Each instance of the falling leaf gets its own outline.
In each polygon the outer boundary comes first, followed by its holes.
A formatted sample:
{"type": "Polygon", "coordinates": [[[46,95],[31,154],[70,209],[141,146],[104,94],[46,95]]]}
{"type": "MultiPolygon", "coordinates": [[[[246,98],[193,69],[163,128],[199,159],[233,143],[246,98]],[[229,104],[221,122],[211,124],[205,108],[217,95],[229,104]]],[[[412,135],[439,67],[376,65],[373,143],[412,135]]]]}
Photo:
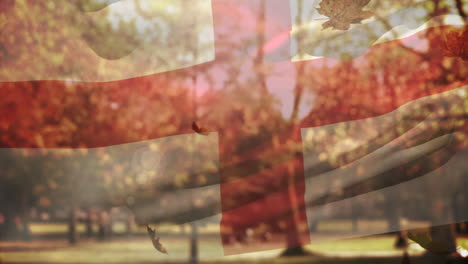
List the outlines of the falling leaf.
{"type": "Polygon", "coordinates": [[[466,44],[468,41],[468,28],[466,25],[463,30],[457,30],[449,32],[446,36],[446,40],[442,46],[443,54],[448,57],[459,57],[464,60],[468,60],[468,45],[466,44]]]}
{"type": "Polygon", "coordinates": [[[322,24],[322,30],[330,27],[333,29],[342,30],[348,30],[351,24],[360,24],[362,20],[369,18],[374,14],[368,11],[363,11],[362,8],[368,4],[371,0],[324,0],[320,3],[320,7],[316,9],[321,14],[326,16],[330,19],[328,21],[322,24]]]}
{"type": "Polygon", "coordinates": [[[155,229],[153,229],[147,225],[147,231],[150,238],[155,249],[162,253],[167,254],[168,254],[167,250],[165,248],[160,242],[160,237],[156,235],[155,229]]]}
{"type": "Polygon", "coordinates": [[[207,128],[199,127],[196,122],[193,122],[192,125],[192,129],[197,133],[202,135],[206,135],[208,134],[208,130],[206,129],[207,128]]]}

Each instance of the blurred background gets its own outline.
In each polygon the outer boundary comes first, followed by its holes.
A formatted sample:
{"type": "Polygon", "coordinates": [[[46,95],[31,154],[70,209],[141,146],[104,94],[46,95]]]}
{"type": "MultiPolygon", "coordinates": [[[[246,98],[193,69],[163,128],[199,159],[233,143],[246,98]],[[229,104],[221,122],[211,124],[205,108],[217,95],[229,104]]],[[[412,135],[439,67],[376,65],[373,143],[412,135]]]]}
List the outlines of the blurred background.
{"type": "Polygon", "coordinates": [[[455,263],[468,255],[468,213],[467,91],[467,1],[457,0],[345,1],[332,5],[332,1],[296,0],[284,1],[176,0],[152,1],[128,0],[26,1],[0,0],[0,245],[0,263],[271,263],[446,263],[447,258],[455,263]],[[146,224],[155,227],[170,255],[156,252],[146,232],[146,224]],[[207,135],[193,132],[193,123],[207,130],[207,135]],[[438,145],[443,136],[450,136],[450,142],[438,145]]]}

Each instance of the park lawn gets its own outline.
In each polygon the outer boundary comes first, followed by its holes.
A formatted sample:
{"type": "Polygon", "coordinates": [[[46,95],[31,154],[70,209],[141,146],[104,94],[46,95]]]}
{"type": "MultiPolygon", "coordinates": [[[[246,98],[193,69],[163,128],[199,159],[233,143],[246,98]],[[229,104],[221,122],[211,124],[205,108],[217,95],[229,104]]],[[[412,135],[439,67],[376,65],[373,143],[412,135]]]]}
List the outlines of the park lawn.
{"type": "MultiPolygon", "coordinates": [[[[161,254],[155,251],[150,242],[146,237],[116,239],[100,242],[93,240],[81,240],[79,244],[72,246],[68,245],[66,240],[50,240],[27,242],[0,242],[0,262],[15,263],[155,263],[186,263],[189,255],[189,237],[174,237],[167,234],[162,239],[170,254],[169,256],[161,254]],[[8,250],[16,247],[22,250],[8,250]]],[[[254,248],[257,252],[220,258],[217,252],[221,252],[220,248],[216,246],[215,239],[204,236],[199,239],[200,259],[207,263],[351,263],[401,263],[402,251],[392,248],[396,236],[377,236],[349,239],[333,240],[333,236],[323,232],[312,237],[313,243],[304,247],[322,257],[306,258],[299,258],[277,259],[282,250],[273,250],[263,251],[261,246],[254,248]]],[[[34,235],[49,234],[65,234],[67,229],[66,223],[32,223],[31,228],[34,235]]],[[[161,232],[174,233],[180,233],[182,230],[180,226],[157,226],[161,232]]],[[[412,256],[420,255],[425,251],[413,242],[410,247],[409,252],[412,256]]],[[[116,233],[125,233],[125,223],[116,223],[113,228],[116,233]]],[[[458,238],[458,245],[468,249],[468,238],[458,238]]],[[[146,234],[145,226],[136,226],[132,232],[146,234]]],[[[80,223],[77,228],[81,232],[85,232],[85,225],[80,223]]],[[[200,234],[207,234],[212,231],[208,228],[201,229],[200,234]]],[[[416,259],[410,263],[431,263],[426,261],[416,259]]],[[[324,229],[332,228],[331,224],[325,224],[324,229]]],[[[281,247],[283,242],[279,241],[275,247],[281,247]]],[[[249,243],[248,245],[232,245],[235,246],[243,246],[254,247],[249,243]]],[[[190,229],[187,225],[185,230],[188,234],[190,229]]]]}
{"type": "MultiPolygon", "coordinates": [[[[0,242],[1,249],[0,258],[3,262],[10,263],[155,263],[186,263],[189,255],[189,240],[182,238],[164,238],[164,244],[168,249],[170,255],[164,255],[154,250],[148,239],[121,239],[102,242],[97,242],[93,240],[83,241],[77,245],[70,246],[64,241],[4,242],[0,242]],[[23,243],[30,246],[24,251],[8,251],[8,243],[23,243]],[[43,247],[49,242],[48,248],[43,247]]],[[[282,250],[274,250],[224,257],[220,257],[216,252],[220,252],[220,248],[216,248],[214,240],[209,238],[200,239],[200,259],[205,263],[350,263],[401,263],[401,251],[394,250],[392,246],[395,236],[379,236],[326,242],[309,245],[305,247],[319,255],[323,254],[329,257],[295,258],[280,259],[276,258],[282,250]]],[[[461,238],[458,242],[460,246],[468,247],[468,238],[461,238]]],[[[417,259],[411,263],[429,263],[427,259],[422,262],[417,259]]]]}
{"type": "MultiPolygon", "coordinates": [[[[31,230],[34,235],[41,235],[67,233],[67,223],[63,222],[56,222],[40,223],[34,222],[29,225],[31,230]]],[[[346,220],[329,220],[325,221],[321,221],[318,225],[318,229],[319,233],[348,232],[346,231],[353,232],[352,221],[346,220]]],[[[363,219],[357,221],[358,230],[373,233],[384,233],[389,228],[386,220],[367,220],[363,219]]],[[[156,225],[159,232],[165,233],[180,233],[184,231],[189,232],[191,226],[187,225],[176,225],[167,224],[163,225],[156,225]]],[[[126,232],[126,224],[120,221],[113,224],[113,232],[118,234],[126,232]]],[[[210,233],[217,232],[217,227],[214,225],[207,224],[209,225],[199,226],[199,233],[210,233]]],[[[407,228],[409,229],[428,225],[428,222],[414,221],[408,221],[407,228]]],[[[134,225],[132,228],[132,233],[139,234],[146,233],[146,227],[141,225],[134,225]]],[[[85,232],[85,225],[82,223],[78,223],[77,228],[78,232],[83,233],[85,232]]],[[[95,223],[92,230],[97,231],[98,227],[95,223]]]]}
{"type": "MultiPolygon", "coordinates": [[[[317,231],[320,232],[353,232],[353,222],[348,219],[341,219],[343,220],[335,219],[330,219],[318,222],[317,231]]],[[[388,228],[388,221],[381,219],[358,219],[356,222],[358,231],[362,231],[376,233],[385,233],[388,228]]],[[[405,229],[410,229],[417,228],[430,225],[430,223],[426,221],[418,221],[413,220],[409,221],[406,221],[404,225],[405,229]]]]}
{"type": "MultiPolygon", "coordinates": [[[[31,223],[29,226],[30,229],[32,234],[35,235],[56,234],[66,234],[68,228],[66,223],[31,223]]],[[[85,225],[83,224],[78,224],[77,229],[77,231],[81,233],[85,231],[85,225]]]]}
{"type": "MultiPolygon", "coordinates": [[[[59,222],[60,223],[54,222],[40,223],[36,222],[30,224],[30,229],[33,235],[46,235],[53,234],[51,235],[62,234],[66,234],[68,228],[67,223],[59,222]]],[[[160,232],[173,232],[177,233],[182,231],[182,227],[174,225],[162,225],[157,227],[160,232]]],[[[118,234],[126,232],[126,227],[125,223],[121,222],[117,222],[113,224],[113,232],[118,234]]],[[[145,226],[138,226],[134,225],[132,229],[132,233],[138,234],[142,234],[147,232],[145,226]]],[[[84,222],[77,225],[77,231],[80,233],[84,233],[86,229],[84,222]]],[[[97,232],[98,228],[97,224],[93,224],[93,231],[97,232]]],[[[187,227],[186,230],[190,230],[187,227]]]]}
{"type": "MultiPolygon", "coordinates": [[[[170,262],[182,262],[186,260],[189,252],[189,243],[188,239],[176,238],[163,238],[162,241],[168,250],[170,255],[165,255],[155,251],[149,239],[142,238],[136,239],[117,239],[108,241],[100,242],[92,240],[82,240],[79,244],[72,246],[68,245],[65,240],[57,241],[11,242],[0,242],[0,247],[4,249],[0,253],[0,259],[5,262],[10,263],[131,263],[135,262],[140,263],[159,261],[170,262]],[[16,248],[21,248],[20,242],[28,246],[28,250],[24,251],[8,251],[9,244],[15,244],[16,248]],[[50,244],[45,248],[46,243],[50,244]],[[30,244],[36,244],[32,247],[30,244]]],[[[207,258],[219,257],[219,255],[209,254],[214,251],[215,243],[209,239],[202,239],[199,246],[202,257],[207,258]]],[[[215,250],[219,253],[219,248],[215,250]]],[[[14,249],[14,246],[9,247],[14,249]]]]}

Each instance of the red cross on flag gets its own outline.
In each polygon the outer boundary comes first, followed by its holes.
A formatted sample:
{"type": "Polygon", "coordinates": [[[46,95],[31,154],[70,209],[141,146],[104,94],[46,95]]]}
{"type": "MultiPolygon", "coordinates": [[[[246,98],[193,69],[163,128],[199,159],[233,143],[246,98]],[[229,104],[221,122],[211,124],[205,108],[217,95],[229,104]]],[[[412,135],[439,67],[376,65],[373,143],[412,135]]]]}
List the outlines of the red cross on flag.
{"type": "MultiPolygon", "coordinates": [[[[0,4],[0,154],[3,186],[20,186],[18,193],[27,202],[20,203],[7,197],[0,208],[9,218],[12,204],[22,209],[35,207],[76,208],[129,206],[140,224],[175,223],[205,223],[215,235],[215,245],[201,250],[200,255],[209,257],[300,246],[327,240],[379,234],[421,227],[445,225],[468,220],[466,212],[467,158],[467,89],[466,11],[454,1],[286,0],[128,0],[24,1],[2,0],[0,4]]],[[[166,244],[167,251],[177,250],[166,244]]]]}

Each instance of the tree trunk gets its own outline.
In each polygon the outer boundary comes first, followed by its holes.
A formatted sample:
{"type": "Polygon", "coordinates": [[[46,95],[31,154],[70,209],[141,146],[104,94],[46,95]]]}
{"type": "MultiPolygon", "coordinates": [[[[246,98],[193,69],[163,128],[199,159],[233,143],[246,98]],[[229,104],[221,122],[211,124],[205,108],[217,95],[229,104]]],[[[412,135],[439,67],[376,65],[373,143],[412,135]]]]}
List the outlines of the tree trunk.
{"type": "Polygon", "coordinates": [[[94,234],[93,229],[93,223],[91,215],[91,210],[88,210],[85,224],[86,224],[86,236],[89,238],[93,237],[94,234]]]}
{"type": "Polygon", "coordinates": [[[1,226],[0,235],[0,239],[3,240],[15,240],[18,238],[19,234],[20,233],[15,221],[15,215],[12,211],[7,209],[3,212],[4,214],[4,222],[1,226]]]}
{"type": "Polygon", "coordinates": [[[70,209],[68,223],[68,240],[70,244],[76,244],[78,241],[77,220],[77,214],[76,210],[77,210],[75,206],[72,206],[70,209]]]}
{"type": "MultiPolygon", "coordinates": [[[[311,253],[304,250],[298,228],[300,221],[299,212],[295,211],[292,217],[287,220],[287,249],[280,256],[294,256],[311,255],[311,253]]],[[[288,168],[288,183],[289,201],[292,208],[298,208],[299,206],[297,199],[296,201],[297,193],[296,187],[297,177],[304,177],[303,168],[303,156],[301,152],[301,155],[295,155],[293,159],[294,161],[293,166],[288,168]],[[300,164],[297,167],[296,164],[300,164]]],[[[291,122],[295,122],[298,116],[299,106],[301,102],[303,91],[303,86],[302,79],[305,71],[304,64],[299,64],[296,68],[296,83],[294,89],[294,99],[292,113],[290,118],[291,122]]],[[[296,18],[296,24],[302,24],[302,10],[303,0],[298,0],[298,14],[296,18]]],[[[298,52],[301,56],[303,54],[301,49],[303,40],[302,35],[298,35],[297,40],[299,49],[298,52]]],[[[296,138],[295,142],[301,139],[300,133],[300,129],[292,136],[296,138]]],[[[317,225],[310,224],[314,227],[317,225]]]]}
{"type": "Polygon", "coordinates": [[[360,213],[358,206],[353,206],[351,202],[352,201],[348,201],[348,203],[351,208],[351,214],[352,228],[352,232],[355,233],[359,231],[358,222],[359,217],[360,213]]]}
{"type": "Polygon", "coordinates": [[[32,189],[29,184],[26,184],[18,186],[17,191],[18,193],[19,191],[20,199],[20,208],[19,212],[21,216],[21,231],[20,235],[22,240],[27,241],[31,240],[31,233],[29,225],[30,219],[30,194],[32,191],[32,189]]]}
{"type": "Polygon", "coordinates": [[[22,228],[21,232],[21,236],[22,240],[26,241],[30,241],[32,234],[31,236],[30,224],[29,226],[30,221],[29,212],[25,212],[23,215],[23,217],[21,219],[22,228]]]}
{"type": "Polygon", "coordinates": [[[114,218],[113,220],[111,212],[109,209],[108,216],[108,222],[106,226],[107,236],[107,238],[112,238],[113,234],[113,230],[114,218]]]}
{"type": "MultiPolygon", "coordinates": [[[[400,220],[401,216],[400,199],[400,192],[395,190],[392,192],[386,194],[385,200],[386,207],[385,212],[387,216],[390,231],[396,233],[396,239],[394,245],[395,248],[407,248],[408,242],[406,235],[401,231],[400,220]]],[[[389,79],[388,72],[392,72],[386,66],[383,71],[383,85],[384,89],[388,90],[390,94],[391,104],[392,109],[396,109],[398,106],[398,95],[395,89],[392,85],[392,81],[389,79]]],[[[394,133],[398,134],[396,126],[394,133]]],[[[396,118],[394,121],[397,122],[396,118]]]]}
{"type": "MultiPolygon", "coordinates": [[[[300,235],[298,230],[299,218],[298,214],[294,213],[293,217],[290,217],[287,222],[287,230],[286,234],[287,238],[287,245],[288,249],[281,255],[285,256],[298,253],[302,255],[304,253],[301,246],[301,240],[300,235]]],[[[290,164],[288,172],[289,184],[288,188],[289,194],[289,202],[292,208],[298,208],[298,204],[295,200],[296,195],[295,184],[295,168],[292,166],[295,164],[290,164]]]]}
{"type": "Polygon", "coordinates": [[[126,222],[126,232],[127,236],[132,236],[134,223],[134,219],[133,216],[129,215],[128,217],[127,215],[126,222]]]}
{"type": "Polygon", "coordinates": [[[195,223],[191,223],[191,229],[190,248],[190,264],[197,264],[198,262],[198,233],[197,226],[195,223]]]}
{"type": "MultiPolygon", "coordinates": [[[[456,223],[455,226],[455,230],[456,234],[468,234],[468,222],[457,222],[461,219],[468,219],[468,210],[464,210],[466,206],[465,204],[468,199],[468,198],[465,192],[459,191],[453,194],[452,206],[453,210],[453,217],[456,223]]],[[[466,190],[468,180],[464,180],[464,186],[465,184],[464,190],[466,190]]]]}
{"type": "Polygon", "coordinates": [[[4,217],[4,223],[0,227],[1,228],[0,233],[0,240],[17,240],[20,236],[20,230],[15,220],[17,216],[17,209],[18,203],[17,199],[16,186],[13,184],[6,184],[2,187],[1,194],[3,199],[2,208],[2,213],[4,217]]]}
{"type": "Polygon", "coordinates": [[[99,240],[102,240],[106,239],[107,235],[106,228],[108,220],[108,219],[107,215],[105,211],[101,211],[99,212],[98,227],[98,231],[97,236],[99,240]]]}
{"type": "Polygon", "coordinates": [[[408,243],[408,239],[406,233],[402,231],[399,231],[395,234],[397,234],[397,236],[396,240],[394,244],[394,247],[398,249],[403,249],[407,248],[409,241],[408,243]]]}
{"type": "Polygon", "coordinates": [[[98,240],[104,240],[106,237],[105,226],[101,223],[98,224],[98,229],[97,236],[98,240]]]}
{"type": "MultiPolygon", "coordinates": [[[[301,232],[300,233],[299,227],[300,219],[299,212],[295,211],[292,217],[289,217],[287,221],[287,249],[281,253],[281,256],[297,256],[312,255],[312,253],[305,250],[302,246],[302,240],[300,236],[301,232]]],[[[303,170],[303,155],[296,154],[294,158],[295,162],[288,167],[289,169],[288,176],[289,181],[288,186],[289,195],[289,200],[291,208],[299,208],[299,205],[296,199],[297,198],[296,187],[297,177],[304,177],[303,170]]]]}
{"type": "Polygon", "coordinates": [[[400,223],[401,217],[401,213],[399,192],[395,191],[396,192],[387,193],[386,197],[385,206],[385,213],[387,218],[389,231],[393,234],[396,234],[396,238],[394,243],[394,247],[400,249],[405,249],[408,245],[408,240],[406,234],[402,230],[400,223]]]}

